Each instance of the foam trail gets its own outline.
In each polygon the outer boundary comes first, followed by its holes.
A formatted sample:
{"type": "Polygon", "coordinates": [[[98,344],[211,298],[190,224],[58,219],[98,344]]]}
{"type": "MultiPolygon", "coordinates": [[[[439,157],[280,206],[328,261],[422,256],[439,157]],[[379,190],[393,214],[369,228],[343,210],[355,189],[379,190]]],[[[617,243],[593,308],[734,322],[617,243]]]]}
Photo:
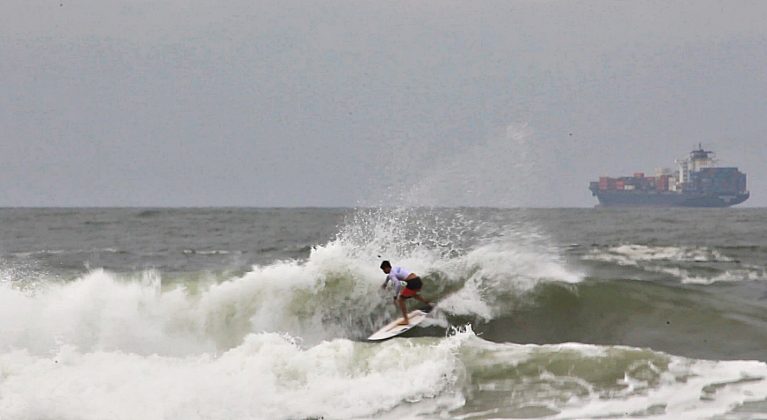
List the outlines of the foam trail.
{"type": "MultiPolygon", "coordinates": [[[[427,399],[434,400],[449,391],[458,379],[454,349],[459,344],[455,340],[418,344],[416,349],[399,342],[371,345],[344,340],[332,340],[304,349],[288,336],[270,333],[248,335],[242,344],[216,357],[208,354],[183,357],[145,356],[120,352],[100,352],[82,353],[66,345],[49,356],[33,356],[23,350],[0,354],[0,416],[19,420],[44,418],[111,419],[168,419],[297,418],[317,417],[350,418],[367,417],[390,410],[407,401],[412,403],[427,399]],[[404,357],[414,350],[431,354],[429,358],[404,357]],[[391,375],[392,371],[409,373],[405,375],[391,375]]],[[[455,405],[455,398],[447,398],[442,404],[455,405]]]]}

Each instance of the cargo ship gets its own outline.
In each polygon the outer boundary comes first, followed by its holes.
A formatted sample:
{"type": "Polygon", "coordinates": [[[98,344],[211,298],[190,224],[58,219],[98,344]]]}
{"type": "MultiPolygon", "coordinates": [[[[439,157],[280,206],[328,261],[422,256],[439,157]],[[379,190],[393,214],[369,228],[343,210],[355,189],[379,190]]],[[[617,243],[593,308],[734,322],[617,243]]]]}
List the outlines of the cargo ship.
{"type": "Polygon", "coordinates": [[[688,158],[676,160],[678,166],[677,170],[665,169],[656,170],[655,176],[647,176],[641,171],[632,175],[614,178],[603,176],[598,181],[590,182],[589,189],[599,202],[599,207],[728,207],[744,202],[750,195],[746,187],[746,174],[739,171],[737,167],[715,167],[714,152],[705,150],[699,143],[698,149],[692,151],[688,158]]]}

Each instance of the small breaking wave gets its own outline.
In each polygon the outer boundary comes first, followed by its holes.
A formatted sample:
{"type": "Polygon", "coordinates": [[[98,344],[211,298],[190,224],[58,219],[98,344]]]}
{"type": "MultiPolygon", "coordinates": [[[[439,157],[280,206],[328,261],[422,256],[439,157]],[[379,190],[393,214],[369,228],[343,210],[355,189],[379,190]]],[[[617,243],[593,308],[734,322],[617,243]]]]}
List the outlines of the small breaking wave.
{"type": "Polygon", "coordinates": [[[737,262],[737,260],[722,254],[719,250],[703,247],[665,246],[653,246],[633,244],[622,244],[624,245],[612,246],[593,250],[585,259],[613,262],[622,265],[638,265],[643,262],[652,261],[697,262],[737,262]]]}
{"type": "Polygon", "coordinates": [[[659,274],[686,284],[695,284],[706,285],[723,282],[756,281],[767,281],[767,270],[764,266],[746,263],[736,256],[726,254],[727,251],[736,252],[744,247],[720,250],[702,246],[656,246],[632,244],[593,248],[580,258],[584,261],[610,265],[635,271],[619,270],[615,272],[616,276],[643,279],[641,272],[659,274]]]}

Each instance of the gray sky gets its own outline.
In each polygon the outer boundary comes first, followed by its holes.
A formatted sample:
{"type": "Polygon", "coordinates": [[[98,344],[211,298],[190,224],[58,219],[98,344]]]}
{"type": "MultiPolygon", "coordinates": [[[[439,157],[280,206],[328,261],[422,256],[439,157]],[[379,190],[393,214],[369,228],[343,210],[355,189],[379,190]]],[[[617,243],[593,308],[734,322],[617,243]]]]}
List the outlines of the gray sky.
{"type": "Polygon", "coordinates": [[[593,206],[596,202],[586,187],[600,175],[618,176],[670,166],[699,142],[716,151],[722,165],[737,166],[748,175],[752,198],[743,205],[767,206],[767,1],[293,1],[133,0],[5,0],[0,3],[0,206],[348,206],[377,204],[527,206],[593,206]]]}

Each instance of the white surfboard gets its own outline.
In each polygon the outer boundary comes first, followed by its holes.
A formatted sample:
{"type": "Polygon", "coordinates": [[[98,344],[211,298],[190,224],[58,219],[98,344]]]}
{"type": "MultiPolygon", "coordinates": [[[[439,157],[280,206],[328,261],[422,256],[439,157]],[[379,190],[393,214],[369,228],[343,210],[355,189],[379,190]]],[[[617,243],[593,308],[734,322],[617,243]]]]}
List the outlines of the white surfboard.
{"type": "Polygon", "coordinates": [[[397,325],[402,319],[401,317],[393,321],[382,328],[369,337],[368,338],[369,341],[379,341],[391,338],[401,334],[413,328],[425,319],[428,313],[417,309],[408,313],[409,323],[408,325],[397,325]]]}

